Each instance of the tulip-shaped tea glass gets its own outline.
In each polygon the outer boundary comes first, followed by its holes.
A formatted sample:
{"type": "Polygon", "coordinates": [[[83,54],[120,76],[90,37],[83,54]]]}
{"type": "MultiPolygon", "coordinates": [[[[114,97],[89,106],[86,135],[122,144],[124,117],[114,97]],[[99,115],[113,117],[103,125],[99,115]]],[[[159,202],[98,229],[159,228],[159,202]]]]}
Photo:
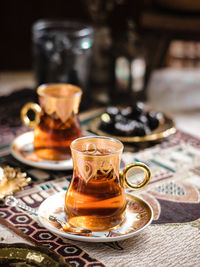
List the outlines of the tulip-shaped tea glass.
{"type": "Polygon", "coordinates": [[[120,166],[120,159],[123,149],[123,145],[120,141],[110,138],[102,136],[94,136],[92,137],[84,137],[74,140],[71,145],[71,149],[73,162],[73,176],[65,197],[65,210],[68,217],[68,222],[73,226],[95,231],[102,231],[115,228],[121,224],[125,217],[125,212],[127,203],[124,188],[125,187],[135,190],[140,189],[146,185],[149,181],[151,176],[149,168],[144,163],[132,163],[125,167],[121,173],[119,172],[120,166]]]}
{"type": "Polygon", "coordinates": [[[73,140],[81,136],[81,130],[77,115],[82,93],[82,91],[79,87],[69,84],[48,84],[39,86],[37,90],[40,105],[33,103],[28,103],[21,109],[21,118],[25,125],[34,128],[34,151],[38,157],[47,160],[65,160],[71,158],[70,145],[73,140]],[[31,110],[36,114],[34,120],[30,120],[28,116],[29,109],[31,110]]]}

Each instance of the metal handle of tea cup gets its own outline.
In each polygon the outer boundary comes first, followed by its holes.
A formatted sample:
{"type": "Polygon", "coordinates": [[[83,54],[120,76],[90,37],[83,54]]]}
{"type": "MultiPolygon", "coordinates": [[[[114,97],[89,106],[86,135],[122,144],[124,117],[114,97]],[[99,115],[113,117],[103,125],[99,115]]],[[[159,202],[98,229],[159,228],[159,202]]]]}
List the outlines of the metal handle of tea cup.
{"type": "Polygon", "coordinates": [[[32,102],[28,102],[30,103],[25,104],[22,109],[21,112],[21,119],[23,123],[27,126],[31,128],[33,128],[39,124],[40,120],[41,107],[37,104],[32,102]],[[30,120],[30,118],[28,116],[28,111],[31,110],[34,112],[35,116],[34,120],[30,120]]]}
{"type": "Polygon", "coordinates": [[[138,190],[142,188],[148,184],[149,182],[151,177],[151,173],[149,168],[145,164],[138,162],[134,163],[132,163],[126,166],[120,174],[122,185],[125,186],[125,185],[129,188],[133,190],[138,190]],[[142,169],[144,176],[142,179],[143,180],[138,182],[140,183],[132,184],[130,181],[133,176],[136,176],[136,179],[139,175],[139,171],[140,173],[142,169]],[[134,173],[135,172],[137,173],[134,173]]]}

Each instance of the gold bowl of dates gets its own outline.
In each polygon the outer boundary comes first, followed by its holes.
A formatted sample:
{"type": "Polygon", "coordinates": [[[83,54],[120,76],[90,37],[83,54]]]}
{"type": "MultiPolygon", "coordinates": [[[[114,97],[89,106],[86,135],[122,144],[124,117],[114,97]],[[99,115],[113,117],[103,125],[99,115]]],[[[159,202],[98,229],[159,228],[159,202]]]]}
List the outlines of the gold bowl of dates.
{"type": "Polygon", "coordinates": [[[89,128],[92,132],[98,135],[104,135],[108,136],[113,137],[123,142],[141,142],[156,141],[167,137],[175,133],[176,129],[173,120],[161,112],[154,111],[146,108],[144,104],[140,102],[133,106],[123,107],[118,107],[112,106],[107,108],[103,114],[99,117],[91,121],[89,128]]]}

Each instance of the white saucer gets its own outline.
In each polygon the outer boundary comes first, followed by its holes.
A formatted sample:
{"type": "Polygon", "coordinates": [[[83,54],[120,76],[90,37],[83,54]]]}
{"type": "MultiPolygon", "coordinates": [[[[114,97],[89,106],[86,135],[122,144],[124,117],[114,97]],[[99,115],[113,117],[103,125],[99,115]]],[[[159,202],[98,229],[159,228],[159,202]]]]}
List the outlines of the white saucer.
{"type": "Polygon", "coordinates": [[[11,146],[11,154],[18,160],[23,163],[37,168],[53,170],[71,170],[73,167],[72,159],[60,161],[53,161],[45,160],[38,158],[36,154],[34,153],[33,140],[33,131],[31,131],[23,134],[15,138],[11,146]]]}
{"type": "Polygon", "coordinates": [[[153,216],[153,211],[151,207],[147,202],[142,199],[138,197],[127,194],[126,197],[128,202],[127,206],[126,215],[124,222],[117,229],[103,232],[92,232],[88,234],[82,234],[66,232],[53,222],[48,219],[50,215],[54,215],[61,220],[66,221],[66,216],[64,210],[64,197],[66,192],[62,191],[64,192],[57,193],[47,198],[40,206],[38,212],[40,221],[42,225],[50,231],[59,236],[70,239],[82,241],[93,242],[110,242],[122,240],[129,238],[137,234],[143,230],[152,222],[153,216]]]}

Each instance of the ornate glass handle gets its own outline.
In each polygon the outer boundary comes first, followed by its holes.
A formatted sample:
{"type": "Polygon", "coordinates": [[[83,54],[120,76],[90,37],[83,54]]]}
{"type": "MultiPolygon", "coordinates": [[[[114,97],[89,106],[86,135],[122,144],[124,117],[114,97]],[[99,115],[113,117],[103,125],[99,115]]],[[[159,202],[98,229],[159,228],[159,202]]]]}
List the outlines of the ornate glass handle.
{"type": "Polygon", "coordinates": [[[150,169],[146,165],[142,163],[139,163],[135,162],[137,163],[132,163],[126,166],[120,174],[121,179],[123,187],[125,185],[129,188],[133,190],[138,190],[142,188],[148,184],[150,180],[151,176],[151,174],[150,169]],[[134,176],[138,176],[138,173],[134,174],[134,171],[139,170],[140,170],[142,169],[145,174],[145,176],[142,181],[134,185],[130,183],[130,179],[134,176]]]}
{"type": "Polygon", "coordinates": [[[32,102],[28,102],[30,103],[25,104],[22,109],[21,112],[21,119],[24,124],[29,127],[33,128],[39,124],[40,120],[41,107],[37,104],[32,102]],[[35,117],[34,120],[30,120],[27,114],[29,110],[31,110],[35,113],[35,117]]]}

